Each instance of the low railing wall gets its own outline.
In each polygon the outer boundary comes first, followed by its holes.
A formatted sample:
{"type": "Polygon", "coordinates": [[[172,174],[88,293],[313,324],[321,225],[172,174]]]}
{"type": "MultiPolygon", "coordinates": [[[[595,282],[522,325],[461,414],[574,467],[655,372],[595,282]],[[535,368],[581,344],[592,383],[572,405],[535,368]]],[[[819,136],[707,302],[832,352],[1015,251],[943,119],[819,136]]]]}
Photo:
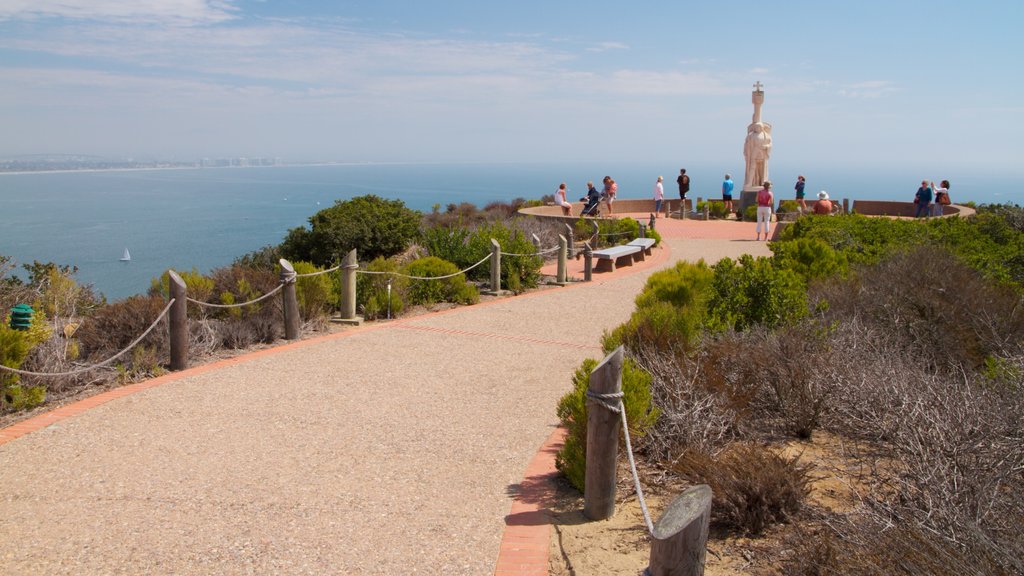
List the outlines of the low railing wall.
{"type": "MultiPolygon", "coordinates": [[[[561,207],[556,205],[550,205],[522,208],[517,212],[524,215],[574,222],[579,219],[584,203],[573,201],[572,216],[563,216],[561,207]]],[[[651,199],[616,199],[613,204],[613,218],[616,214],[635,213],[653,213],[655,209],[655,201],[651,199]]],[[[681,201],[677,199],[665,198],[662,207],[662,212],[677,212],[681,201]]],[[[606,205],[603,201],[600,205],[600,217],[608,217],[606,205]]],[[[687,198],[686,203],[687,211],[692,210],[694,200],[687,198]]]]}
{"type": "MultiPolygon", "coordinates": [[[[912,202],[866,200],[854,200],[852,208],[853,212],[863,215],[870,216],[914,217],[917,211],[917,205],[912,202]]],[[[975,210],[966,206],[952,204],[942,207],[942,216],[969,216],[975,214],[975,210]]]]}

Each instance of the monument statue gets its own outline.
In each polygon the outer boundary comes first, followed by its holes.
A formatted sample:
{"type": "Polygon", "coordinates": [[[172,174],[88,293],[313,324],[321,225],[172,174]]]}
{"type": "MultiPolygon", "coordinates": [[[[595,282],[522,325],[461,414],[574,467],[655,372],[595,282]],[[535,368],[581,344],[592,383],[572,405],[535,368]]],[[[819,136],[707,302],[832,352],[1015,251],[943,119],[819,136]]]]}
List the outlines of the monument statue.
{"type": "Polygon", "coordinates": [[[771,124],[761,121],[761,107],[764,101],[764,94],[761,83],[757,82],[752,93],[752,100],[754,107],[752,122],[748,127],[744,148],[744,153],[746,168],[743,190],[748,191],[760,190],[764,181],[769,180],[768,165],[772,144],[771,133],[771,124]]]}

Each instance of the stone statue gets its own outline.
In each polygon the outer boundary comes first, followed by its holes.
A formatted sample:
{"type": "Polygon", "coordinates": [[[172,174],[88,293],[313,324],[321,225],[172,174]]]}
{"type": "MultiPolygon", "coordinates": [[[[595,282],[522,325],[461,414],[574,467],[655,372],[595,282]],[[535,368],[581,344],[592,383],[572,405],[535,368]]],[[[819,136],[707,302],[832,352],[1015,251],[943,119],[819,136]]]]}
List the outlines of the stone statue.
{"type": "Polygon", "coordinates": [[[759,190],[762,186],[763,182],[769,179],[768,166],[772,143],[771,132],[771,124],[761,121],[761,107],[764,101],[764,93],[759,82],[754,85],[755,90],[752,94],[752,101],[754,105],[754,112],[751,125],[749,125],[744,147],[744,154],[746,165],[746,170],[743,191],[759,190]]]}

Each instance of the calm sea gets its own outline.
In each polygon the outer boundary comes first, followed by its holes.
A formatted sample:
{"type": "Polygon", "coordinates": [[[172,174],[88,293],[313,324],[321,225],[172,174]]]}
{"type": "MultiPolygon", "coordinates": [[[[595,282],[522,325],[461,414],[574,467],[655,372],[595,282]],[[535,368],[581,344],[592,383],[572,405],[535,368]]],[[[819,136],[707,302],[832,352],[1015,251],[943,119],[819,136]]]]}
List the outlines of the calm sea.
{"type": "MultiPolygon", "coordinates": [[[[664,175],[667,195],[675,197],[676,165],[496,164],[361,164],[247,168],[214,168],[173,170],[0,174],[0,254],[12,257],[19,264],[36,260],[78,266],[77,281],[91,284],[111,301],[147,291],[151,280],[167,269],[207,271],[230,264],[236,257],[282,240],[290,228],[305,225],[310,216],[337,201],[365,194],[401,199],[414,210],[429,211],[434,204],[469,202],[480,205],[522,197],[529,199],[552,193],[562,181],[567,182],[571,201],[584,195],[588,178],[596,182],[609,173],[619,182],[620,197],[648,198],[657,175],[664,175]],[[131,262],[119,262],[126,247],[131,251],[131,262]]],[[[808,174],[808,192],[826,189],[833,198],[911,200],[922,175],[834,170],[808,174]]],[[[1024,193],[1008,191],[1007,183],[1021,180],[1004,175],[934,175],[951,180],[953,201],[1024,203],[1024,193]]],[[[688,169],[693,181],[691,196],[717,196],[724,168],[688,169]]],[[[772,172],[779,198],[788,198],[797,172],[773,165],[772,172]]]]}

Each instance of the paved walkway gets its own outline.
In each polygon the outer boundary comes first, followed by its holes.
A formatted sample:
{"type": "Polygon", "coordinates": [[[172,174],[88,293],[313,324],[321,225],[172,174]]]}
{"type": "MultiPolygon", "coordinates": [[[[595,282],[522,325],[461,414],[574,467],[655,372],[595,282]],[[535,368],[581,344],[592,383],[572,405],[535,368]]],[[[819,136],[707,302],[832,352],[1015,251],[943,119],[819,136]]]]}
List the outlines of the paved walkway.
{"type": "Polygon", "coordinates": [[[516,555],[519,530],[544,525],[522,494],[537,487],[521,481],[532,459],[529,475],[550,466],[550,454],[537,452],[556,428],[555,403],[570,387],[572,371],[587,357],[600,358],[599,335],[627,319],[648,273],[676,260],[768,253],[764,243],[754,242],[751,223],[659,221],[667,246],[643,263],[595,276],[595,281],[408,319],[365,326],[192,369],[114,391],[0,431],[0,536],[6,544],[0,555],[0,574],[483,574],[547,567],[546,555],[516,555]]]}

